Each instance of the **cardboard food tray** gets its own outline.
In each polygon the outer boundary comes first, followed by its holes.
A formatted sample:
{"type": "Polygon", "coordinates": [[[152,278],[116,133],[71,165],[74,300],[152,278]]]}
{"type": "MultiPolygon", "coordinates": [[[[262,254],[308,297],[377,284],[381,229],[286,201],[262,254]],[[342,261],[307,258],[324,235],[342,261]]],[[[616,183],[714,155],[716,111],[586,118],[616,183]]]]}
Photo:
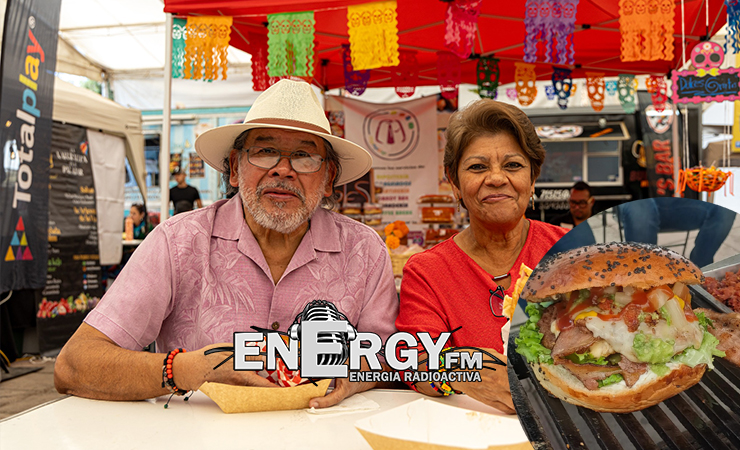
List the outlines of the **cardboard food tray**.
{"type": "Polygon", "coordinates": [[[291,410],[308,408],[309,399],[324,396],[331,381],[330,379],[316,381],[316,385],[309,383],[292,387],[279,387],[273,388],[265,387],[238,386],[206,382],[199,389],[215,402],[224,413],[236,413],[266,411],[291,410]]]}
{"type": "Polygon", "coordinates": [[[440,450],[473,449],[501,450],[508,449],[524,450],[533,449],[515,415],[495,415],[461,408],[426,399],[420,399],[376,415],[357,421],[354,425],[374,450],[440,450]]]}

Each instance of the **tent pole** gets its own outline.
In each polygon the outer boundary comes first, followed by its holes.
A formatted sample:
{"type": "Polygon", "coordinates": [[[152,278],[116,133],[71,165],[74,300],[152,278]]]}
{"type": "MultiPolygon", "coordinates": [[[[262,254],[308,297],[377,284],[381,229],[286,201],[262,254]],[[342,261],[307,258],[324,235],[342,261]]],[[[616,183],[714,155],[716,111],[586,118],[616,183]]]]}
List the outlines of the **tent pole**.
{"type": "Polygon", "coordinates": [[[166,31],[164,75],[164,96],[162,133],[160,137],[160,156],[159,160],[160,166],[159,170],[160,198],[160,221],[166,220],[169,215],[169,209],[170,147],[171,109],[172,67],[172,40],[173,18],[171,13],[167,13],[166,24],[166,31]]]}
{"type": "MultiPolygon", "coordinates": [[[[682,125],[683,114],[686,112],[684,109],[684,113],[679,113],[678,103],[673,103],[674,126],[672,127],[673,155],[672,154],[673,162],[674,197],[681,197],[682,193],[680,187],[680,173],[682,157],[681,149],[688,148],[683,146],[683,141],[679,141],[679,129],[682,125]]],[[[688,170],[688,167],[683,168],[688,170]]]]}

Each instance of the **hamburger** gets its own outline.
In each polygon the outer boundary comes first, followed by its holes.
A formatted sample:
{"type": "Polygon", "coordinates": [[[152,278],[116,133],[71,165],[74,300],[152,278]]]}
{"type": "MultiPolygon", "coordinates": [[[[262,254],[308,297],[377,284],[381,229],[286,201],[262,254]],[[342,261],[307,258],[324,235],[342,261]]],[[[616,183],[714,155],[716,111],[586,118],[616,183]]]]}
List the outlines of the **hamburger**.
{"type": "Polygon", "coordinates": [[[521,295],[528,303],[526,310],[529,317],[516,340],[516,351],[527,359],[542,386],[555,396],[567,402],[602,412],[633,412],[656,404],[698,383],[707,368],[712,368],[713,356],[725,356],[716,348],[719,341],[706,330],[710,322],[702,313],[694,314],[688,285],[703,283],[703,274],[696,265],[674,252],[657,246],[646,244],[615,242],[584,247],[557,254],[545,260],[532,272],[521,295]]]}

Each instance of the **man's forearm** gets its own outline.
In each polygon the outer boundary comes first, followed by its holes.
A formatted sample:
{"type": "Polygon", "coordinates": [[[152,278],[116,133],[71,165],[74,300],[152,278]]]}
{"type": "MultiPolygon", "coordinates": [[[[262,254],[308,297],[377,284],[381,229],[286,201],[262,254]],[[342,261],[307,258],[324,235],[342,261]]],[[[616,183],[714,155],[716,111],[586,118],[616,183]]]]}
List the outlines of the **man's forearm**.
{"type": "Polygon", "coordinates": [[[163,362],[166,355],[124,349],[109,340],[104,335],[88,325],[83,324],[63,349],[56,361],[54,377],[56,389],[61,393],[103,400],[138,400],[156,397],[168,393],[167,389],[161,387],[163,362]]]}

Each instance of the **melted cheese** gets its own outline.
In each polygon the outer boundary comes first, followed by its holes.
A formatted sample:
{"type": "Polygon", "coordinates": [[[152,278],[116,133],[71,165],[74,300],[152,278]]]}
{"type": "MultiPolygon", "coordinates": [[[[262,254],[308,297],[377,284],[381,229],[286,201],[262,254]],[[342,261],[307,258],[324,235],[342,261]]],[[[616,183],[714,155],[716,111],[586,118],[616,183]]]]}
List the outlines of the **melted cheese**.
{"type": "Polygon", "coordinates": [[[587,317],[596,317],[597,315],[596,311],[584,311],[575,316],[573,320],[574,322],[580,319],[584,319],[587,317]]]}
{"type": "Polygon", "coordinates": [[[685,305],[684,299],[683,301],[680,297],[676,296],[672,297],[676,299],[677,299],[678,302],[681,309],[683,310],[685,305]]]}
{"type": "Polygon", "coordinates": [[[697,322],[686,322],[678,326],[674,324],[669,326],[663,321],[659,321],[654,327],[642,322],[636,332],[629,332],[626,323],[621,320],[613,320],[605,321],[595,317],[586,317],[585,322],[586,327],[598,338],[602,339],[611,346],[616,353],[620,353],[634,362],[640,362],[633,350],[633,341],[639,331],[650,337],[659,337],[663,339],[670,339],[674,341],[674,353],[678,354],[690,346],[697,348],[702,344],[703,332],[697,322]]]}

